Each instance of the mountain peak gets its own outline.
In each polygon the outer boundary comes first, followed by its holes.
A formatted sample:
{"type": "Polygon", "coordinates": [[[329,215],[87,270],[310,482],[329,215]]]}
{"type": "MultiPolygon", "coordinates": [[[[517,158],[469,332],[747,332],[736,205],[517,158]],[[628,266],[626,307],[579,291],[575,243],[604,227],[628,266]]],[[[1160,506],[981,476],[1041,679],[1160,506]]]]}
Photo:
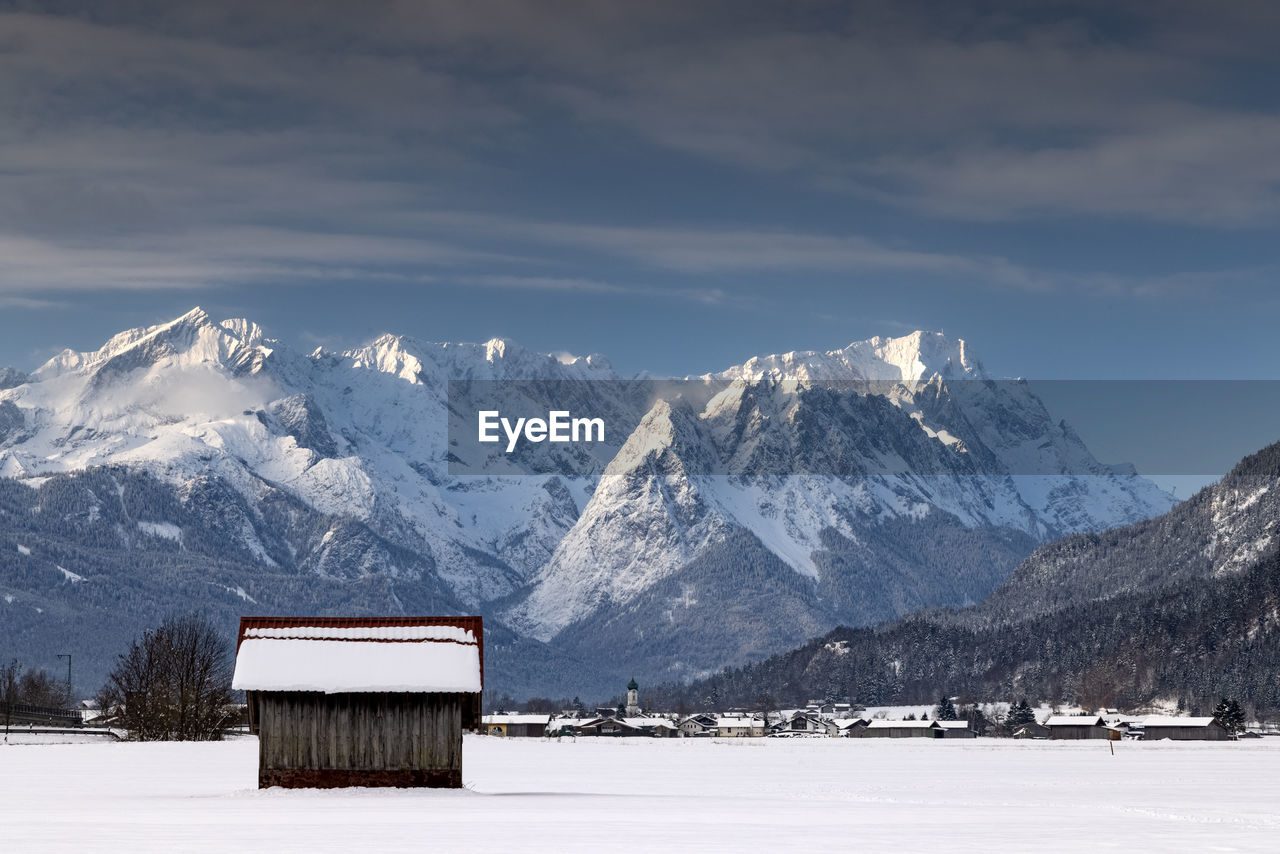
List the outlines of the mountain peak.
{"type": "Polygon", "coordinates": [[[164,325],[173,326],[181,324],[202,325],[212,322],[210,317],[200,306],[196,306],[187,312],[169,323],[164,325]]]}
{"type": "MultiPolygon", "coordinates": [[[[242,343],[248,346],[256,346],[262,343],[265,338],[264,331],[258,324],[243,318],[234,318],[221,321],[218,325],[222,329],[240,339],[242,343]]],[[[192,322],[197,322],[193,318],[192,322]]]]}
{"type": "Polygon", "coordinates": [[[518,348],[517,344],[509,339],[504,337],[495,337],[484,342],[484,347],[487,361],[492,362],[505,358],[508,352],[518,348]]]}
{"type": "Polygon", "coordinates": [[[271,351],[262,347],[262,329],[248,320],[236,319],[216,324],[202,308],[196,307],[175,319],[150,326],[126,330],[111,337],[97,351],[81,352],[66,350],[46,363],[32,375],[41,380],[84,369],[118,372],[153,364],[162,359],[184,358],[194,362],[222,362],[237,371],[254,369],[271,351]]]}
{"type": "Polygon", "coordinates": [[[918,330],[907,335],[895,338],[877,336],[867,340],[854,342],[843,348],[829,351],[800,351],[757,357],[717,375],[721,378],[754,380],[769,376],[779,379],[822,381],[858,380],[916,383],[935,376],[986,379],[986,374],[981,364],[969,353],[965,340],[948,338],[941,333],[918,330]]]}
{"type": "Polygon", "coordinates": [[[898,370],[900,380],[912,382],[938,375],[945,377],[963,375],[986,376],[981,364],[968,355],[966,341],[960,338],[950,339],[940,332],[917,330],[904,336],[893,338],[875,337],[866,341],[852,343],[841,352],[852,355],[861,351],[868,351],[881,362],[898,370]]]}

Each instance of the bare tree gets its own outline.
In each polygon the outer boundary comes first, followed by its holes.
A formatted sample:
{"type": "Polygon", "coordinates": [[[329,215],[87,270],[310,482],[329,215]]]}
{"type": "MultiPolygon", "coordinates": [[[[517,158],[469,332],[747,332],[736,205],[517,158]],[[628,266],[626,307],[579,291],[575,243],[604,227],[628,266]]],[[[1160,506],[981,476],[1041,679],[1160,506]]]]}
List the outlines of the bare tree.
{"type": "Polygon", "coordinates": [[[145,631],[120,658],[98,697],[103,709],[120,709],[119,721],[135,740],[211,740],[220,738],[223,729],[233,721],[230,654],[227,640],[205,616],[192,614],[170,618],[156,629],[145,631]]]}
{"type": "Polygon", "coordinates": [[[52,708],[61,708],[66,702],[65,684],[58,680],[44,669],[27,669],[15,659],[8,664],[0,667],[0,704],[22,704],[52,708]]]}
{"type": "Polygon", "coordinates": [[[20,702],[35,706],[50,708],[62,708],[70,702],[64,682],[54,677],[46,669],[40,669],[27,669],[21,676],[18,686],[18,693],[21,698],[20,702]]]}
{"type": "Polygon", "coordinates": [[[6,732],[11,723],[13,709],[11,708],[18,700],[18,676],[21,670],[19,662],[15,659],[8,665],[0,666],[0,709],[3,713],[6,732]]]}

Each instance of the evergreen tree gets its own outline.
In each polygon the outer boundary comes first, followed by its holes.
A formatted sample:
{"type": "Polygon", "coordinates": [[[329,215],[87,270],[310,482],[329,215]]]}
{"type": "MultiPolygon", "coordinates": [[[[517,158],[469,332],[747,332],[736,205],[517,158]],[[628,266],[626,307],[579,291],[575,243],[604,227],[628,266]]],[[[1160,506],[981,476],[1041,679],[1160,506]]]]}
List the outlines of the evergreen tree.
{"type": "Polygon", "coordinates": [[[1228,714],[1228,721],[1235,734],[1243,732],[1245,728],[1245,716],[1243,710],[1240,705],[1236,700],[1232,699],[1229,703],[1228,714]]]}
{"type": "Polygon", "coordinates": [[[1237,735],[1244,730],[1244,713],[1238,702],[1233,699],[1222,698],[1215,708],[1213,717],[1220,724],[1233,736],[1237,735]]]}
{"type": "Polygon", "coordinates": [[[934,716],[935,720],[946,721],[952,721],[958,718],[956,710],[950,698],[943,695],[934,711],[934,716]]]}
{"type": "Polygon", "coordinates": [[[1012,730],[1035,722],[1035,715],[1033,710],[1024,697],[1018,702],[1013,704],[1010,708],[1005,720],[1008,727],[1012,730]]]}

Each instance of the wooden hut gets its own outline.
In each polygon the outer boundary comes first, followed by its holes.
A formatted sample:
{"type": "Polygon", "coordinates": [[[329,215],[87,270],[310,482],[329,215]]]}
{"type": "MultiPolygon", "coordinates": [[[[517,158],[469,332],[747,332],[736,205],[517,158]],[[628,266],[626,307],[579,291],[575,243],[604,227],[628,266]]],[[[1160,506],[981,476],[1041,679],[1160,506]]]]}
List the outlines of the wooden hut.
{"type": "Polygon", "coordinates": [[[943,737],[952,739],[963,738],[976,738],[977,734],[970,724],[968,720],[945,720],[937,722],[943,730],[943,737]]]}
{"type": "Polygon", "coordinates": [[[830,720],[825,722],[828,735],[832,737],[860,737],[864,728],[870,723],[867,719],[857,718],[847,718],[836,720],[830,720]]]}
{"type": "Polygon", "coordinates": [[[479,728],[483,673],[483,629],[481,617],[313,618],[245,618],[241,618],[233,688],[246,691],[251,731],[259,736],[259,786],[307,787],[376,786],[462,787],[462,730],[479,728]]]}
{"type": "Polygon", "coordinates": [[[1185,717],[1149,716],[1142,721],[1142,740],[1147,741],[1164,739],[1177,740],[1194,740],[1225,741],[1233,739],[1230,732],[1218,721],[1212,717],[1185,717]]]}
{"type": "Polygon", "coordinates": [[[944,730],[937,721],[919,720],[884,720],[878,719],[870,721],[866,727],[861,730],[861,738],[910,738],[914,737],[933,738],[940,738],[944,736],[944,730]]]}
{"type": "Polygon", "coordinates": [[[1097,715],[1072,715],[1070,716],[1051,716],[1044,724],[1049,733],[1048,738],[1056,740],[1108,739],[1115,740],[1119,738],[1119,731],[1108,727],[1102,717],[1097,715]]]}

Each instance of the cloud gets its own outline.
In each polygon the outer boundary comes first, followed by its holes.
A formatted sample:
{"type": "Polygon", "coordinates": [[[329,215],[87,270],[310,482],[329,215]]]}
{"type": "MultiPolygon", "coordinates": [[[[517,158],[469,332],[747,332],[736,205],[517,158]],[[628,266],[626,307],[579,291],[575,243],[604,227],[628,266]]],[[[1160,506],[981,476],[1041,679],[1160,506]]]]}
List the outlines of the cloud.
{"type": "MultiPolygon", "coordinates": [[[[638,297],[657,297],[698,303],[706,305],[721,305],[729,302],[730,296],[724,289],[711,287],[695,287],[639,285],[627,285],[596,280],[568,277],[505,275],[465,276],[461,281],[467,284],[515,290],[545,291],[638,297]]],[[[736,303],[742,308],[744,300],[739,298],[736,303]]]]}
{"type": "Polygon", "coordinates": [[[70,307],[68,303],[62,300],[51,300],[19,295],[6,294],[0,293],[0,309],[16,309],[37,310],[58,309],[70,307]]]}
{"type": "MultiPolygon", "coordinates": [[[[882,272],[975,278],[991,284],[1036,290],[1050,286],[1050,278],[1001,257],[932,252],[907,247],[891,246],[861,235],[839,235],[763,229],[716,229],[691,225],[679,227],[628,227],[522,220],[506,217],[450,212],[421,215],[424,222],[445,233],[466,234],[482,233],[502,237],[507,245],[556,246],[625,260],[653,269],[697,276],[724,274],[785,274],[882,272]]],[[[554,279],[546,284],[611,290],[619,286],[554,279]]]]}
{"type": "Polygon", "coordinates": [[[562,73],[537,82],[542,96],[564,103],[585,122],[617,125],[666,147],[938,218],[994,221],[1025,217],[1116,217],[1231,227],[1254,225],[1259,216],[1272,221],[1280,202],[1276,181],[1275,104],[1257,90],[1259,74],[1275,76],[1277,61],[1255,28],[1280,16],[1258,4],[1234,3],[1226,15],[1176,2],[1164,17],[1135,4],[1079,4],[1075,17],[1046,15],[1014,3],[982,7],[961,3],[929,22],[918,4],[907,3],[899,16],[852,6],[848,18],[827,26],[725,31],[710,37],[622,51],[590,77],[562,73]]]}
{"type": "Polygon", "coordinates": [[[1273,222],[1280,206],[1280,117],[1252,116],[1218,116],[1210,114],[1178,123],[1121,134],[1077,146],[1046,147],[1031,151],[989,147],[930,156],[886,156],[876,163],[875,172],[907,190],[891,200],[941,216],[996,220],[1066,211],[1084,215],[1123,216],[1214,226],[1253,226],[1273,222]]]}
{"type": "MultiPolygon", "coordinates": [[[[1172,293],[1188,287],[1167,277],[1059,273],[1003,247],[1000,234],[968,251],[932,249],[929,224],[943,219],[998,224],[1030,218],[1100,217],[1229,229],[1273,225],[1280,202],[1280,113],[1251,80],[1275,67],[1264,36],[1280,14],[1267,4],[1230,2],[1214,7],[1174,0],[1155,13],[1142,4],[1084,2],[1056,15],[1020,3],[814,2],[757,5],[747,14],[739,3],[500,2],[491,0],[345,3],[50,3],[0,16],[0,291],[8,299],[42,299],[50,292],[332,281],[659,297],[710,305],[743,305],[747,278],[887,276],[985,283],[999,289],[1172,293]],[[673,160],[693,175],[678,198],[662,200],[660,225],[630,199],[673,160]],[[830,195],[864,223],[886,209],[903,218],[893,238],[822,218],[830,195]],[[707,166],[742,178],[742,197],[716,199],[697,182],[707,166]],[[568,183],[563,194],[538,182],[552,161],[568,183]],[[575,172],[573,143],[591,149],[595,172],[575,172]],[[813,206],[799,205],[771,210],[775,186],[813,206]],[[601,193],[584,190],[603,173],[610,182],[601,193]]],[[[1197,273],[1204,280],[1254,281],[1250,270],[1197,273]]]]}

